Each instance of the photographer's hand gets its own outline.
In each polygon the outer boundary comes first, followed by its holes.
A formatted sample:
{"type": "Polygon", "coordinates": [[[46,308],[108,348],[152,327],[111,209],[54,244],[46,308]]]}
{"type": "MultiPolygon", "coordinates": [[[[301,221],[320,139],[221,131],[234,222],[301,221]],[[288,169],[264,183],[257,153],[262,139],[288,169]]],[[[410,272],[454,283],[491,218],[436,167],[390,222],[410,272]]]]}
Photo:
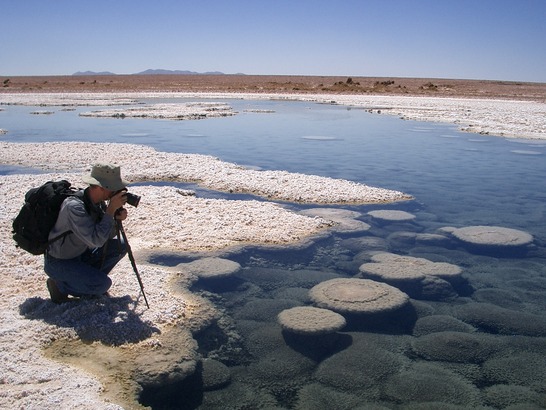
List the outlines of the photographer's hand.
{"type": "Polygon", "coordinates": [[[124,221],[127,217],[128,214],[127,209],[126,209],[122,207],[118,209],[115,215],[115,219],[117,220],[124,221]]]}
{"type": "Polygon", "coordinates": [[[127,201],[126,194],[125,196],[125,191],[121,191],[110,197],[110,199],[108,205],[105,212],[113,217],[115,216],[117,211],[124,206],[127,201]]]}

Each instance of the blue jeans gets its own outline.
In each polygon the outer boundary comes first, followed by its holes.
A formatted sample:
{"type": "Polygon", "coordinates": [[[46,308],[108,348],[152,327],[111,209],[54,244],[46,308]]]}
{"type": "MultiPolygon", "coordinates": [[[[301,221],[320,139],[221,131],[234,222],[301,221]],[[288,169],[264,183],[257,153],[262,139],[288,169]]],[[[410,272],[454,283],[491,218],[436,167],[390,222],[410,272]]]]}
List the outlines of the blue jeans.
{"type": "Polygon", "coordinates": [[[127,248],[123,240],[119,241],[116,237],[115,239],[111,239],[102,247],[93,249],[89,249],[79,256],[71,259],[62,259],[54,258],[46,252],[44,262],[44,269],[47,275],[55,281],[59,290],[63,293],[75,296],[94,295],[101,295],[107,292],[111,286],[112,282],[108,275],[114,267],[127,253],[127,248]]]}

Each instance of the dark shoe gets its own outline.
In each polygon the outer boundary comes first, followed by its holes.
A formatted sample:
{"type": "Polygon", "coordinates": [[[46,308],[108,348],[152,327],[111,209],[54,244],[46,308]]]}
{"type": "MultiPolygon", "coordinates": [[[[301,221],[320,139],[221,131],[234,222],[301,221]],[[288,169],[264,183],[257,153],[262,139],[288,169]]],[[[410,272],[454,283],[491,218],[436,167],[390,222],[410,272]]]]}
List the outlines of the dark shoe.
{"type": "Polygon", "coordinates": [[[48,278],[46,282],[47,288],[50,294],[50,299],[51,297],[52,302],[58,304],[66,302],[69,300],[68,295],[61,292],[58,288],[54,280],[50,278],[48,278]]]}

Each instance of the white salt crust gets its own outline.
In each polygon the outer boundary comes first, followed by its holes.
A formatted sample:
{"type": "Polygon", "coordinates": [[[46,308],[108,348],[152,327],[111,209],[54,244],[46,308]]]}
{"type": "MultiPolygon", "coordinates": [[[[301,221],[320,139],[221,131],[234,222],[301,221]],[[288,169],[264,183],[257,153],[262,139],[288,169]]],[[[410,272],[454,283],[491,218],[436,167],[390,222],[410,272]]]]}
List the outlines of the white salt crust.
{"type": "Polygon", "coordinates": [[[515,138],[542,140],[546,139],[546,103],[510,100],[400,96],[320,94],[258,94],[236,93],[192,93],[150,92],[148,93],[92,93],[78,94],[74,93],[8,94],[0,94],[0,105],[17,104],[36,106],[58,106],[135,105],[139,99],[170,98],[192,98],[220,100],[230,98],[254,100],[265,99],[304,101],[344,105],[362,108],[371,112],[397,116],[401,119],[456,124],[460,130],[472,133],[515,138]]]}

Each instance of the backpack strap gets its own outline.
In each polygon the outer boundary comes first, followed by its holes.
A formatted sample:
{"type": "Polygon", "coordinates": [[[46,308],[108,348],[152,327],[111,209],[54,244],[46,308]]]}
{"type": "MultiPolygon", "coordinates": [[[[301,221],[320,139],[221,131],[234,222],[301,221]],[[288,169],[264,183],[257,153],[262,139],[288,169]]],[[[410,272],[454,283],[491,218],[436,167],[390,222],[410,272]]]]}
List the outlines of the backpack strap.
{"type": "Polygon", "coordinates": [[[60,239],[65,237],[74,232],[71,230],[69,230],[53,238],[48,241],[48,247],[51,243],[55,242],[60,239]]]}

